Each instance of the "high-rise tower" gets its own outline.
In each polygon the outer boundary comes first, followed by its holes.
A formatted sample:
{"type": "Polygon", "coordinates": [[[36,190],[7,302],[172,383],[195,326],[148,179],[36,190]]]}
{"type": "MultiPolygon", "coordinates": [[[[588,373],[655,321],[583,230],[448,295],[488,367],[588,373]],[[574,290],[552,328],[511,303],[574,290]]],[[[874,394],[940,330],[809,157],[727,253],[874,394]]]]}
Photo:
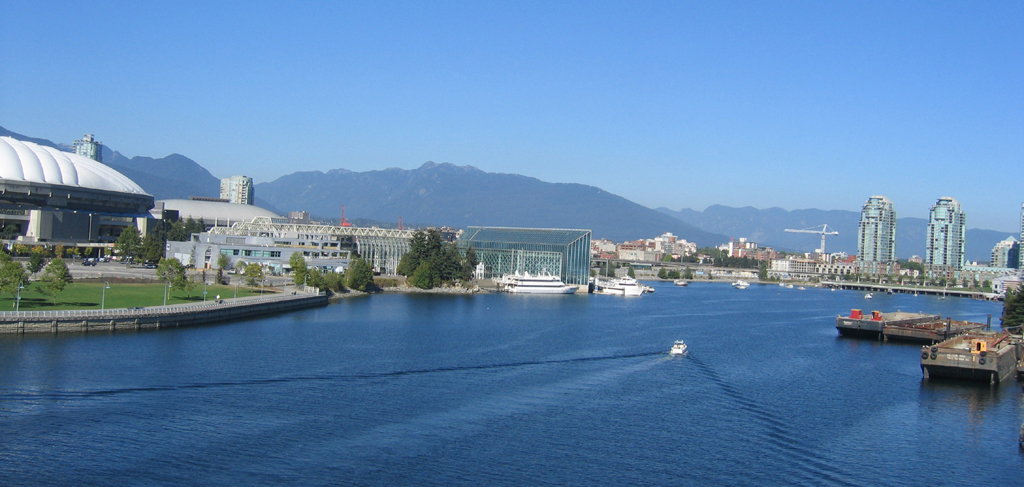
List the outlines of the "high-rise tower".
{"type": "Polygon", "coordinates": [[[955,198],[949,197],[942,197],[931,207],[927,232],[926,255],[926,263],[935,266],[945,266],[957,270],[961,269],[965,262],[965,253],[966,219],[959,202],[955,198]]]}
{"type": "Polygon", "coordinates": [[[254,192],[252,178],[245,176],[231,176],[233,177],[221,179],[220,192],[220,197],[227,200],[231,203],[252,205],[254,200],[254,192]]]}
{"type": "Polygon", "coordinates": [[[858,230],[858,259],[867,262],[888,262],[895,261],[896,214],[892,202],[883,196],[872,196],[864,204],[858,230]]]}
{"type": "Polygon", "coordinates": [[[82,139],[73,141],[72,146],[74,153],[94,160],[102,163],[102,143],[95,140],[93,134],[85,134],[82,139]]]}

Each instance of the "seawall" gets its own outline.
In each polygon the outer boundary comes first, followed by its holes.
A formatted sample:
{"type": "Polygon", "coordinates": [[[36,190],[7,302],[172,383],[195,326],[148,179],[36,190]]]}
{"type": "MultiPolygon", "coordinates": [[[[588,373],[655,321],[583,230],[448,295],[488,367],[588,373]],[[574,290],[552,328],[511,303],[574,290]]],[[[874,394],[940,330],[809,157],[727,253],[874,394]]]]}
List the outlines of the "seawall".
{"type": "Polygon", "coordinates": [[[141,330],[200,325],[268,315],[328,305],[328,296],[324,293],[310,294],[292,294],[258,298],[227,301],[219,304],[213,301],[201,304],[129,309],[47,311],[0,312],[0,334],[113,332],[119,330],[141,330]]]}

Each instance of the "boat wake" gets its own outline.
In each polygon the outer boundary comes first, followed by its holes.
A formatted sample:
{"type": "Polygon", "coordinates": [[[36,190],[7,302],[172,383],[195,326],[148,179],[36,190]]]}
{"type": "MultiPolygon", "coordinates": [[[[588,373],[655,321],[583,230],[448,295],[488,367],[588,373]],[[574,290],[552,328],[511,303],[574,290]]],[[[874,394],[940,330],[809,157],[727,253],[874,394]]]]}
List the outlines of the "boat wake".
{"type": "Polygon", "coordinates": [[[0,392],[0,403],[14,401],[65,400],[71,399],[110,396],[128,394],[245,386],[267,385],[307,381],[354,381],[453,372],[505,369],[556,364],[563,364],[608,361],[666,355],[664,351],[546,360],[513,362],[493,364],[469,365],[370,373],[348,374],[303,375],[247,380],[207,382],[177,385],[170,385],[91,390],[51,390],[0,392]]]}
{"type": "MultiPolygon", "coordinates": [[[[805,445],[806,441],[790,432],[800,428],[746,396],[741,391],[725,380],[713,369],[697,357],[690,354],[689,358],[701,371],[706,376],[719,387],[725,396],[739,409],[749,414],[758,428],[750,433],[763,436],[766,440],[758,441],[758,445],[764,445],[781,457],[796,463],[798,467],[792,473],[794,477],[803,479],[803,483],[816,484],[823,483],[845,485],[860,485],[858,481],[841,472],[844,466],[835,464],[805,445]]],[[[792,462],[779,462],[784,465],[792,462]]]]}

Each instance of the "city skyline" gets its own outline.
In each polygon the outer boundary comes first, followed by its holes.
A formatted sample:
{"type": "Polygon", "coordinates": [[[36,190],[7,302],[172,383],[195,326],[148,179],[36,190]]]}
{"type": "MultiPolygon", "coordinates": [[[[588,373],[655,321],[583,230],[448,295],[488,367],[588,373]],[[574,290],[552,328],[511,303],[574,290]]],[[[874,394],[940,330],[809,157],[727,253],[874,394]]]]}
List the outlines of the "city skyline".
{"type": "Polygon", "coordinates": [[[0,33],[0,125],[20,133],[67,143],[89,132],[128,156],[186,154],[221,178],[244,172],[262,183],[298,170],[413,168],[429,160],[530,176],[546,181],[591,184],[649,207],[704,209],[710,205],[856,210],[868,194],[887,194],[903,216],[925,218],[937,195],[955,194],[976,227],[1016,231],[1020,218],[1024,117],[1024,33],[1015,27],[1024,16],[1020,3],[815,5],[539,4],[494,5],[450,4],[254,6],[245,10],[199,4],[152,5],[116,4],[76,10],[75,16],[51,16],[60,3],[5,4],[8,27],[0,33]]]}

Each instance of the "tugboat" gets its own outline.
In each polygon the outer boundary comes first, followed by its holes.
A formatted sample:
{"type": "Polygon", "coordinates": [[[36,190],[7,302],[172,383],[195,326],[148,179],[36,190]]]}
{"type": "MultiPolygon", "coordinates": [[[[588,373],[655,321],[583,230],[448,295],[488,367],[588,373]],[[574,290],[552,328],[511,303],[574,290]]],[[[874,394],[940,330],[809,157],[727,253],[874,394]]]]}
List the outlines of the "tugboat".
{"type": "Polygon", "coordinates": [[[683,340],[676,340],[674,344],[670,350],[669,355],[683,355],[687,353],[688,348],[683,340]]]}

